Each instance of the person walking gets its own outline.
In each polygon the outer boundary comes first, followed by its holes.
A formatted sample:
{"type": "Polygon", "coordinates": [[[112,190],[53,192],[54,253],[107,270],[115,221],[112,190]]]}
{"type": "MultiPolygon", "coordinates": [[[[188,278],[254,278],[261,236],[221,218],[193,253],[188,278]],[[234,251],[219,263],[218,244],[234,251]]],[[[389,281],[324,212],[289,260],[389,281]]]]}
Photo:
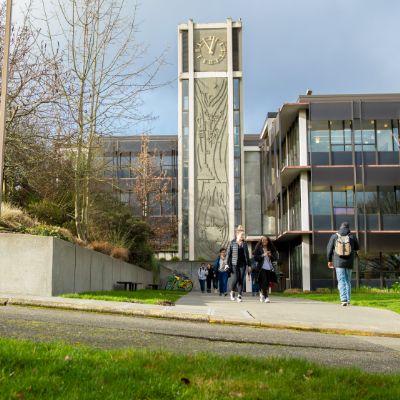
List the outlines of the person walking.
{"type": "Polygon", "coordinates": [[[226,255],[226,249],[222,247],[219,251],[219,255],[215,261],[214,264],[214,271],[217,275],[219,290],[219,295],[222,296],[222,295],[226,296],[227,294],[228,273],[225,261],[226,255]]]}
{"type": "Polygon", "coordinates": [[[202,293],[205,293],[206,280],[207,276],[207,269],[205,263],[202,263],[198,270],[198,280],[199,278],[200,288],[202,293]]]}
{"type": "Polygon", "coordinates": [[[336,273],[341,304],[342,306],[346,306],[350,305],[351,297],[351,278],[355,255],[359,248],[359,243],[356,237],[351,233],[348,222],[343,222],[340,227],[337,233],[333,234],[330,239],[327,246],[327,250],[328,268],[336,268],[336,273]]]}
{"type": "Polygon", "coordinates": [[[214,277],[213,267],[210,262],[209,264],[208,262],[207,267],[207,275],[206,279],[207,285],[207,293],[211,293],[211,287],[214,277]]]}
{"type": "Polygon", "coordinates": [[[276,283],[277,279],[275,271],[274,272],[273,262],[278,260],[278,253],[270,238],[266,236],[262,236],[260,240],[257,244],[255,248],[253,256],[256,263],[255,279],[259,283],[260,291],[260,302],[270,303],[270,300],[268,296],[269,288],[270,283],[276,283]]]}
{"type": "Polygon", "coordinates": [[[243,284],[247,266],[251,272],[251,261],[249,256],[249,252],[247,244],[245,240],[245,236],[243,227],[240,224],[236,230],[236,238],[230,242],[227,254],[227,263],[229,270],[234,274],[232,284],[231,290],[230,297],[232,301],[242,302],[243,284]]]}

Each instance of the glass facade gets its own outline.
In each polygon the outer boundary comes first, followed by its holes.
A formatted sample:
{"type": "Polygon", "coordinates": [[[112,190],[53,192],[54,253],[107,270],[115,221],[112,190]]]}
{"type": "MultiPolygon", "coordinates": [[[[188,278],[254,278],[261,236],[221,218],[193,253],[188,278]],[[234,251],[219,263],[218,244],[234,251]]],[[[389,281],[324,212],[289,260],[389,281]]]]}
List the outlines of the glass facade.
{"type": "Polygon", "coordinates": [[[310,194],[311,206],[312,226],[314,230],[337,230],[342,222],[346,221],[349,222],[351,229],[360,231],[371,230],[377,231],[392,230],[399,230],[400,226],[400,188],[395,186],[362,187],[363,186],[345,186],[341,187],[329,186],[313,186],[310,194]]]}
{"type": "Polygon", "coordinates": [[[399,163],[399,120],[348,120],[328,121],[311,121],[309,125],[309,139],[310,165],[350,165],[355,164],[359,165],[363,164],[370,165],[394,165],[399,163]]]}

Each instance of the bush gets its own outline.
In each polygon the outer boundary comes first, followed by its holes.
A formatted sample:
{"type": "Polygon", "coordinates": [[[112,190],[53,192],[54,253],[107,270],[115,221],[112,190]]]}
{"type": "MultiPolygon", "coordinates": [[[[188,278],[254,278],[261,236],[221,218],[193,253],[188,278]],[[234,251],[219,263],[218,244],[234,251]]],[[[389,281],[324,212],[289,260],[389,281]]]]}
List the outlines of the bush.
{"type": "Polygon", "coordinates": [[[391,285],[390,290],[392,291],[400,293],[400,282],[395,282],[391,285]]]}
{"type": "Polygon", "coordinates": [[[160,262],[165,262],[166,260],[166,258],[164,257],[162,257],[160,258],[159,259],[160,262]]]}
{"type": "Polygon", "coordinates": [[[70,231],[64,228],[59,228],[61,227],[40,224],[33,227],[27,228],[22,229],[21,232],[40,236],[50,236],[54,237],[71,242],[75,242],[74,238],[70,231]]]}
{"type": "Polygon", "coordinates": [[[125,248],[121,247],[114,247],[110,253],[111,257],[125,261],[129,261],[129,250],[125,248]]]}
{"type": "Polygon", "coordinates": [[[68,218],[66,214],[62,208],[57,204],[53,202],[46,200],[42,200],[35,203],[28,204],[28,213],[34,216],[39,220],[47,224],[60,226],[67,222],[68,218]]]}
{"type": "Polygon", "coordinates": [[[181,261],[179,257],[175,256],[171,258],[171,261],[176,262],[181,261]]]}
{"type": "Polygon", "coordinates": [[[89,249],[100,252],[107,255],[111,255],[113,248],[112,244],[106,241],[93,241],[86,247],[89,249]]]}
{"type": "Polygon", "coordinates": [[[209,261],[203,257],[199,257],[198,256],[197,261],[202,262],[209,261]]]}
{"type": "Polygon", "coordinates": [[[303,293],[303,290],[301,289],[295,288],[291,288],[293,289],[287,289],[283,292],[285,293],[292,294],[300,293],[303,293]]]}
{"type": "Polygon", "coordinates": [[[32,218],[25,212],[21,209],[10,204],[5,202],[1,204],[1,208],[0,225],[7,228],[15,230],[19,230],[23,229],[27,227],[33,227],[39,223],[33,218],[32,218]]]}

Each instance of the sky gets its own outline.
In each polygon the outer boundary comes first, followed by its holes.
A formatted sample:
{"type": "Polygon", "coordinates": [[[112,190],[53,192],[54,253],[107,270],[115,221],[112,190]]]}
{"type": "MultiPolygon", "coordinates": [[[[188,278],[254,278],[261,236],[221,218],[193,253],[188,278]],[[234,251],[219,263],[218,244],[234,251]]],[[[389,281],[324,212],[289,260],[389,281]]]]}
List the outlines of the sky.
{"type": "MultiPolygon", "coordinates": [[[[242,19],[243,29],[244,133],[260,133],[267,112],[276,111],[286,102],[293,102],[309,88],[316,94],[359,93],[387,93],[400,92],[400,1],[396,0],[195,0],[140,0],[138,18],[140,22],[138,38],[149,46],[148,57],[155,57],[167,48],[166,65],[159,74],[160,82],[172,81],[169,85],[147,94],[144,98],[143,113],[151,113],[156,117],[146,128],[154,134],[176,134],[178,121],[177,108],[177,25],[187,22],[190,18],[199,23],[226,21],[229,16],[234,20],[242,19]]],[[[127,4],[134,4],[134,0],[127,0],[127,4]]],[[[138,134],[138,128],[129,134],[138,134]]]]}

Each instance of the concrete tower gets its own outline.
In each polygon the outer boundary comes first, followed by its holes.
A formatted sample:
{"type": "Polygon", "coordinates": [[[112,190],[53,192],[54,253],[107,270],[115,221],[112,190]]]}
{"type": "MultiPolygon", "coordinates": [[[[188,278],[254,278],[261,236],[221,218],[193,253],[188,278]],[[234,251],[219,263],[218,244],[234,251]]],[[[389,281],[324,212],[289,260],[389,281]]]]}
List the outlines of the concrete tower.
{"type": "Polygon", "coordinates": [[[191,21],[178,27],[178,71],[179,93],[178,97],[179,169],[179,204],[179,256],[184,259],[194,260],[199,258],[212,259],[216,256],[220,247],[226,245],[234,233],[234,226],[242,223],[242,179],[243,161],[242,74],[241,43],[242,23],[227,19],[226,23],[198,24],[191,21]]]}

